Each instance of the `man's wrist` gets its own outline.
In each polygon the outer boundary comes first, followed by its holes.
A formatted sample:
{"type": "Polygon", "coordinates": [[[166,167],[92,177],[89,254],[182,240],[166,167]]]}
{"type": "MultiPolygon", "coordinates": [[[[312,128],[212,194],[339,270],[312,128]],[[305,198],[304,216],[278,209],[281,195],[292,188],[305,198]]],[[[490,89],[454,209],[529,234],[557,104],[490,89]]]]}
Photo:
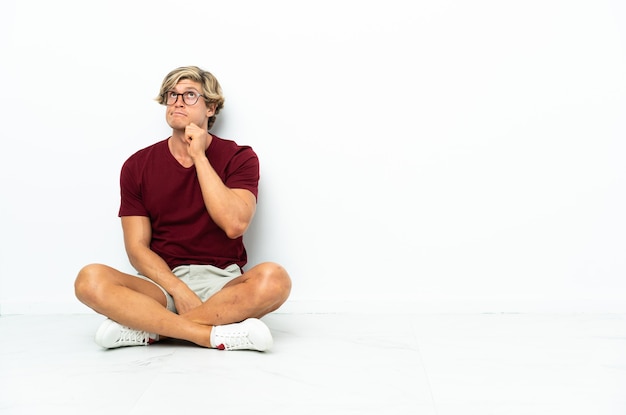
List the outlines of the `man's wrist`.
{"type": "Polygon", "coordinates": [[[184,283],[177,277],[173,274],[172,274],[175,279],[176,277],[176,280],[171,283],[166,289],[167,292],[173,297],[180,293],[180,292],[188,289],[187,285],[184,283]]]}
{"type": "Polygon", "coordinates": [[[192,156],[192,160],[195,166],[201,163],[204,164],[204,163],[208,164],[208,158],[205,156],[207,155],[203,153],[196,156],[192,156]]]}

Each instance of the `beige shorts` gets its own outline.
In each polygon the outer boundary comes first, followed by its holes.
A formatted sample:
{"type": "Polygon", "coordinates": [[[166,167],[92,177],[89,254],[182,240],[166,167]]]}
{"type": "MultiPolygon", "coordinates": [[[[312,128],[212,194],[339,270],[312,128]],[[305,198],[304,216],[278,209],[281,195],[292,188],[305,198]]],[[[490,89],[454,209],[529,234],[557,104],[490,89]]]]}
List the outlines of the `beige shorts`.
{"type": "MultiPolygon", "coordinates": [[[[227,283],[241,275],[241,270],[237,264],[232,264],[224,269],[209,265],[183,265],[175,268],[171,271],[192,290],[204,302],[224,287],[227,283]]],[[[177,314],[177,311],[172,296],[162,287],[147,277],[139,274],[138,277],[151,282],[159,287],[163,292],[167,300],[167,309],[177,314]]]]}

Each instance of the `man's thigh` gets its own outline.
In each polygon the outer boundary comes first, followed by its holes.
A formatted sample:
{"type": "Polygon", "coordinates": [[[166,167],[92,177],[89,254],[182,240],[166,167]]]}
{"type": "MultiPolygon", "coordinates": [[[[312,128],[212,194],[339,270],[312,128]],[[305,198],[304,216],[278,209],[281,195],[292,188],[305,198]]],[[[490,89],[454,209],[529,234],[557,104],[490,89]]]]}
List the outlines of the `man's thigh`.
{"type": "Polygon", "coordinates": [[[175,310],[173,298],[171,296],[165,289],[147,277],[140,274],[136,275],[126,274],[129,278],[127,287],[129,288],[147,295],[156,300],[162,305],[171,311],[175,310]]]}
{"type": "Polygon", "coordinates": [[[165,307],[167,304],[167,294],[164,289],[148,278],[140,275],[136,275],[128,274],[104,265],[101,271],[107,281],[111,282],[116,285],[120,285],[153,298],[165,307]]]}

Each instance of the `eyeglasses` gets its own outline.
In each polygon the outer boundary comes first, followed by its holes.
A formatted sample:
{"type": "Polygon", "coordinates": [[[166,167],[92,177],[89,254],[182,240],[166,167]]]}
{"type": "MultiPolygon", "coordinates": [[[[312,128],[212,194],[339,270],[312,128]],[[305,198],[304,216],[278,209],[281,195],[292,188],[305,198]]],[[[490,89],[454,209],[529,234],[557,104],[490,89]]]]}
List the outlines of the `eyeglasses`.
{"type": "Polygon", "coordinates": [[[192,105],[196,104],[200,97],[204,97],[203,96],[194,91],[187,91],[183,93],[178,93],[174,91],[168,91],[163,94],[163,98],[166,105],[171,105],[175,104],[178,100],[179,96],[182,97],[183,102],[187,105],[192,105]]]}

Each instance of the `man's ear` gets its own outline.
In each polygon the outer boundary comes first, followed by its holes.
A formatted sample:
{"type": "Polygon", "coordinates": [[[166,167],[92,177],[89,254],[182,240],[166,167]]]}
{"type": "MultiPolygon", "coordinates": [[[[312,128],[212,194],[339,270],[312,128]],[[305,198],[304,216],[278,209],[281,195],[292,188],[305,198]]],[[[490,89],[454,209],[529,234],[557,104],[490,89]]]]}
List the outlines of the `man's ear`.
{"type": "Polygon", "coordinates": [[[210,117],[214,115],[215,115],[215,111],[216,105],[215,103],[211,103],[207,105],[207,116],[210,117]]]}

